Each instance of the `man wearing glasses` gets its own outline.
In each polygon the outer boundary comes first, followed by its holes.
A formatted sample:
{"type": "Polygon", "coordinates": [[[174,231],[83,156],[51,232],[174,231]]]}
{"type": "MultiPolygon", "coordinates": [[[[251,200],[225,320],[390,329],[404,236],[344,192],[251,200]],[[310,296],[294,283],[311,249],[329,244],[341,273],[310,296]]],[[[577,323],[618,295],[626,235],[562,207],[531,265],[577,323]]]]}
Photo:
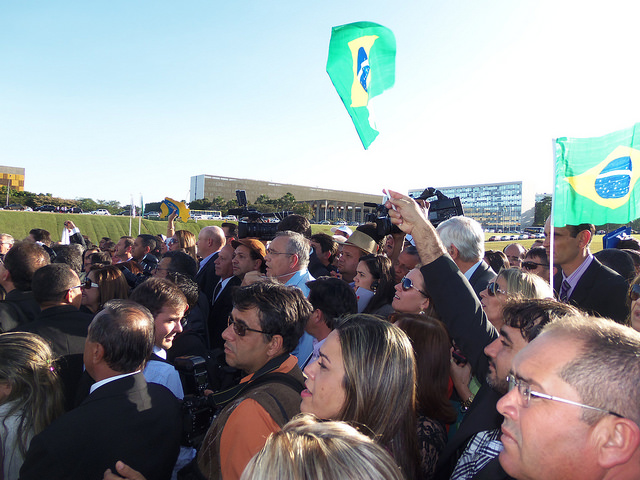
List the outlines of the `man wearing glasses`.
{"type": "Polygon", "coordinates": [[[238,386],[223,400],[216,398],[218,404],[226,405],[208,430],[197,457],[197,469],[206,478],[238,479],[249,461],[264,445],[267,438],[300,411],[300,392],[303,388],[304,378],[295,358],[289,354],[296,347],[312,308],[299,289],[273,283],[262,282],[236,289],[233,294],[233,309],[228,320],[228,327],[223,333],[225,357],[228,365],[242,370],[246,375],[238,386]]]}
{"type": "Polygon", "coordinates": [[[499,457],[500,464],[509,475],[517,479],[547,480],[577,478],[584,480],[614,479],[640,479],[640,369],[640,333],[609,320],[581,315],[577,315],[552,322],[543,329],[542,333],[515,357],[508,379],[510,391],[498,403],[498,410],[505,416],[501,431],[504,448],[499,457]]]}
{"type": "MultiPolygon", "coordinates": [[[[474,399],[467,391],[466,415],[457,432],[448,442],[438,461],[436,472],[436,479],[460,479],[483,478],[495,480],[506,477],[497,460],[501,447],[499,439],[499,429],[502,419],[496,410],[496,403],[508,390],[506,379],[514,355],[526,346],[539,332],[541,326],[552,319],[576,311],[567,305],[547,300],[529,300],[510,303],[502,312],[504,323],[498,332],[489,322],[469,282],[448,254],[437,232],[428,220],[428,212],[407,196],[390,191],[391,199],[387,204],[392,222],[405,232],[413,236],[422,263],[421,272],[425,281],[425,287],[441,319],[446,325],[451,336],[466,358],[481,386],[474,399]]],[[[493,293],[498,293],[495,283],[491,288],[493,293]]]]}

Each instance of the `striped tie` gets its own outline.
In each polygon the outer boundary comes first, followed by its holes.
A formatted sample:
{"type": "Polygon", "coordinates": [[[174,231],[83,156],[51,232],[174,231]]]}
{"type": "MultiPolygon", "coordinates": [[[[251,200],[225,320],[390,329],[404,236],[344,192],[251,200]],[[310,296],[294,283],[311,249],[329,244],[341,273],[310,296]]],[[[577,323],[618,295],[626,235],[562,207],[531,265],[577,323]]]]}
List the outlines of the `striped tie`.
{"type": "Polygon", "coordinates": [[[568,293],[571,287],[571,286],[567,280],[563,280],[560,290],[560,295],[559,297],[561,302],[567,303],[568,298],[568,293]]]}

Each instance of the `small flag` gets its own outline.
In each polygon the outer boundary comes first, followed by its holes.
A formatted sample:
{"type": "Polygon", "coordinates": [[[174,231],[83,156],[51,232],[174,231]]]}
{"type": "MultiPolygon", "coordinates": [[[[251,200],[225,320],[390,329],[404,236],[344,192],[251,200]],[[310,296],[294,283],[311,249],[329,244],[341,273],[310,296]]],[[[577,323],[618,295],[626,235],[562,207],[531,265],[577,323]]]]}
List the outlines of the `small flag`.
{"type": "Polygon", "coordinates": [[[640,188],[637,184],[640,177],[640,123],[632,127],[600,137],[592,138],[574,139],[565,137],[556,139],[556,187],[554,213],[554,225],[558,227],[588,223],[599,225],[610,223],[624,224],[640,217],[640,188]]]}
{"type": "Polygon", "coordinates": [[[369,147],[378,134],[369,103],[371,99],[394,85],[395,79],[395,65],[396,43],[392,31],[385,27],[371,22],[358,22],[332,28],[327,65],[326,69],[354,124],[365,149],[369,147]]]}

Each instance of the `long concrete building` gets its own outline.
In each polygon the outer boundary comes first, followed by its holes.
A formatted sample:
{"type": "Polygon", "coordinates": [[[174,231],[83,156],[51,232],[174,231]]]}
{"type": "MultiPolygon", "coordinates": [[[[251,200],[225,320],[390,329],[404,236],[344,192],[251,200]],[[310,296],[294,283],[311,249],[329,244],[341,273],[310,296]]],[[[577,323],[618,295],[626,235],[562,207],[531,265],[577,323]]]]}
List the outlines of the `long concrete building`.
{"type": "Polygon", "coordinates": [[[254,203],[260,195],[265,195],[272,199],[277,199],[288,193],[292,194],[297,201],[309,203],[314,213],[313,222],[343,220],[349,222],[363,222],[368,213],[373,213],[376,209],[364,206],[364,202],[379,203],[383,196],[305,186],[262,181],[257,180],[215,176],[203,174],[191,177],[190,194],[190,201],[206,198],[212,200],[217,197],[221,197],[226,201],[236,199],[236,190],[245,190],[248,203],[254,203]]]}

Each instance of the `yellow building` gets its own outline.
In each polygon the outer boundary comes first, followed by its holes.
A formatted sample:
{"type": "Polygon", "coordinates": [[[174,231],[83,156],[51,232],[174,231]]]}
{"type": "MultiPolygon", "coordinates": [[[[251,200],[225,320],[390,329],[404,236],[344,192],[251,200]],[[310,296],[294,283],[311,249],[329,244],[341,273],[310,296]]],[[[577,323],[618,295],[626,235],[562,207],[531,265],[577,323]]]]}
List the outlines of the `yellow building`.
{"type": "Polygon", "coordinates": [[[4,166],[0,166],[0,186],[9,186],[11,190],[20,192],[24,191],[25,169],[23,168],[4,166]]]}

